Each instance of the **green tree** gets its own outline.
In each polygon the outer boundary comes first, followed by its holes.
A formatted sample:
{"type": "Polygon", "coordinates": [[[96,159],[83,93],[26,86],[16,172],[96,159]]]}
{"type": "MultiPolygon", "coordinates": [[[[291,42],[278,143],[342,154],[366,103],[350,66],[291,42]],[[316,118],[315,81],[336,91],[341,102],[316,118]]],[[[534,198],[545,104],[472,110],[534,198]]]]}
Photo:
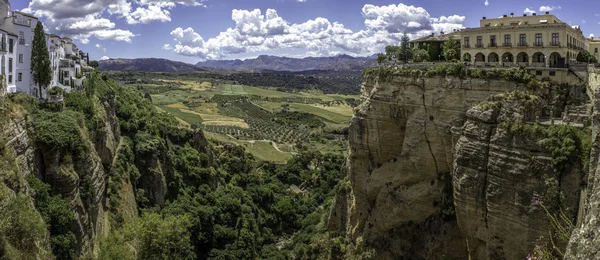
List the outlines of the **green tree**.
{"type": "Polygon", "coordinates": [[[380,53],[377,56],[377,62],[380,64],[386,60],[387,58],[388,57],[384,54],[380,53]]]}
{"type": "Polygon", "coordinates": [[[457,40],[451,39],[443,43],[442,50],[442,54],[446,60],[450,61],[454,60],[458,60],[460,55],[460,48],[459,43],[457,40]]]}
{"type": "Polygon", "coordinates": [[[578,54],[576,58],[577,61],[579,62],[592,63],[596,63],[598,62],[595,56],[590,53],[586,50],[584,50],[578,54]]]}
{"type": "Polygon", "coordinates": [[[386,46],[385,51],[386,51],[386,55],[389,61],[393,60],[397,60],[399,59],[400,51],[401,50],[399,46],[386,46]]]}
{"type": "Polygon", "coordinates": [[[412,59],[413,55],[412,50],[410,47],[409,42],[410,40],[407,34],[405,33],[404,33],[401,39],[401,42],[399,55],[399,59],[405,63],[412,59]]]}
{"type": "Polygon", "coordinates": [[[44,30],[42,23],[38,21],[34,31],[34,38],[32,44],[31,67],[31,73],[33,77],[34,83],[38,85],[40,95],[40,99],[42,96],[42,86],[47,87],[51,83],[52,77],[52,73],[48,50],[47,48],[44,30]]]}
{"type": "Polygon", "coordinates": [[[94,68],[98,68],[99,66],[99,62],[95,60],[93,60],[89,62],[88,61],[88,65],[94,68]]]}
{"type": "Polygon", "coordinates": [[[413,60],[416,62],[420,62],[429,61],[430,58],[427,50],[416,47],[412,49],[413,55],[413,60]]]}

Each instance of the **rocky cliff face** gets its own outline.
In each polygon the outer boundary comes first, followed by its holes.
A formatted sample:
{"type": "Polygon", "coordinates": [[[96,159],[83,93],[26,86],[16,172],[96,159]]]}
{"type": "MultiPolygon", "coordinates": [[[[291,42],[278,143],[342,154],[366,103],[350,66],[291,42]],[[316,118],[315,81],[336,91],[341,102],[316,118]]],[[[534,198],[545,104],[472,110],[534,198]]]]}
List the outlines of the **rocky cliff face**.
{"type": "MultiPolygon", "coordinates": [[[[458,138],[454,160],[453,182],[454,194],[458,224],[467,241],[470,259],[524,259],[532,250],[540,237],[547,236],[551,229],[548,216],[539,203],[550,204],[548,192],[554,189],[556,183],[551,181],[555,174],[552,155],[545,147],[540,137],[512,133],[509,127],[499,127],[502,118],[523,118],[524,112],[536,110],[533,108],[517,109],[514,103],[506,101],[491,107],[476,106],[467,112],[467,120],[462,127],[453,129],[458,138]]],[[[582,169],[574,166],[570,171],[559,178],[558,187],[564,195],[565,210],[573,210],[577,206],[582,169]]],[[[531,115],[525,121],[534,121],[531,115]]]]}
{"type": "MultiPolygon", "coordinates": [[[[350,129],[350,157],[348,163],[348,173],[352,188],[351,201],[347,209],[347,223],[336,225],[346,227],[348,234],[353,241],[364,241],[366,245],[374,246],[384,259],[441,259],[445,257],[464,259],[467,253],[465,240],[452,216],[452,194],[450,186],[453,165],[454,141],[450,130],[454,122],[460,125],[466,111],[490,95],[515,88],[517,85],[476,79],[440,78],[417,79],[404,77],[397,77],[387,81],[380,81],[375,78],[367,78],[362,91],[363,103],[353,119],[350,129]]],[[[339,199],[333,209],[344,204],[339,199]]]]}
{"type": "Polygon", "coordinates": [[[330,215],[329,231],[345,233],[355,248],[374,248],[378,259],[522,259],[534,249],[537,238],[548,233],[550,222],[538,202],[543,200],[552,186],[563,192],[567,210],[576,210],[582,173],[581,167],[572,167],[571,172],[562,175],[557,182],[545,182],[553,176],[552,157],[542,143],[542,137],[523,137],[497,126],[507,119],[533,121],[540,115],[541,107],[525,109],[507,101],[497,106],[480,108],[476,105],[493,95],[524,88],[519,84],[502,80],[462,79],[451,77],[404,77],[398,76],[383,80],[367,75],[362,90],[362,104],[352,120],[349,140],[350,154],[346,171],[352,188],[349,194],[338,194],[330,215]]]}
{"type": "Polygon", "coordinates": [[[600,249],[598,245],[600,242],[600,233],[599,229],[600,225],[600,111],[597,110],[600,108],[600,88],[596,88],[594,95],[594,110],[592,116],[592,144],[590,154],[590,165],[588,177],[586,181],[587,187],[583,189],[581,196],[581,206],[578,216],[579,219],[577,228],[573,233],[564,259],[572,260],[579,259],[600,259],[600,249]]]}

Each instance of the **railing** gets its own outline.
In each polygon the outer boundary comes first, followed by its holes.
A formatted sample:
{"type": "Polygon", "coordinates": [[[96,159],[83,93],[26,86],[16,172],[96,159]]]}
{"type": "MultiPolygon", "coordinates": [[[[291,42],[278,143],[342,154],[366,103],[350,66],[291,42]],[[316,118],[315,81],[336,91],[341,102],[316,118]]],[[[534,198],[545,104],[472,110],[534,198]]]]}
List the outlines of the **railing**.
{"type": "Polygon", "coordinates": [[[528,46],[527,42],[518,42],[517,45],[519,47],[527,47],[528,46]]]}
{"type": "Polygon", "coordinates": [[[24,38],[20,38],[19,40],[19,44],[21,45],[25,45],[25,39],[24,38]]]}
{"type": "Polygon", "coordinates": [[[0,50],[1,52],[5,52],[7,51],[6,48],[6,43],[2,42],[1,44],[0,42],[0,50]]]}
{"type": "Polygon", "coordinates": [[[519,66],[527,67],[529,66],[529,62],[525,61],[523,61],[515,63],[519,66]]]}
{"type": "Polygon", "coordinates": [[[474,46],[477,48],[483,48],[483,44],[479,44],[479,43],[474,46]]]}
{"type": "Polygon", "coordinates": [[[498,43],[490,43],[489,42],[488,47],[498,47],[497,44],[498,43]]]}
{"type": "Polygon", "coordinates": [[[531,67],[546,67],[546,63],[544,62],[532,62],[530,66],[531,67]]]}
{"type": "Polygon", "coordinates": [[[535,42],[535,44],[533,44],[537,47],[543,47],[543,42],[535,42]]]}
{"type": "Polygon", "coordinates": [[[560,42],[552,42],[551,45],[553,47],[561,47],[560,42]]]}
{"type": "Polygon", "coordinates": [[[464,43],[463,48],[470,48],[470,45],[469,44],[465,44],[464,43]]]}
{"type": "Polygon", "coordinates": [[[503,43],[503,47],[512,47],[512,43],[508,42],[504,42],[506,43],[503,43]]]}

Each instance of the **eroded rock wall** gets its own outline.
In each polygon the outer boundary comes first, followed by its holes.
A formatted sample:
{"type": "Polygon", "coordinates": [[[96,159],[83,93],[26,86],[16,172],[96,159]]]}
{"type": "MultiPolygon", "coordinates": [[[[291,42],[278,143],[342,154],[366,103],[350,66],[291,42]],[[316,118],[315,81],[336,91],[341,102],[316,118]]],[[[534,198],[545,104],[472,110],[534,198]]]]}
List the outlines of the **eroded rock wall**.
{"type": "MultiPolygon", "coordinates": [[[[458,228],[452,213],[452,194],[450,186],[455,141],[450,131],[453,124],[462,125],[466,111],[492,94],[513,90],[517,85],[501,81],[489,81],[477,79],[462,80],[454,77],[417,79],[404,77],[396,77],[391,80],[380,81],[376,78],[366,78],[362,91],[362,104],[353,119],[350,128],[350,156],[348,160],[348,175],[352,189],[348,206],[347,223],[331,225],[347,228],[346,232],[353,242],[364,241],[367,246],[375,247],[381,259],[440,259],[444,257],[451,259],[465,259],[467,250],[465,240],[458,228]]],[[[338,198],[333,208],[338,211],[343,204],[338,198]]]]}
{"type": "MultiPolygon", "coordinates": [[[[467,112],[467,120],[463,127],[452,129],[459,137],[456,149],[453,177],[454,197],[458,224],[467,241],[470,259],[525,259],[528,254],[532,253],[538,239],[543,236],[547,237],[551,229],[548,217],[540,204],[551,203],[544,200],[556,184],[548,181],[555,176],[552,155],[542,144],[541,139],[534,136],[513,134],[507,128],[499,127],[500,118],[508,118],[525,111],[517,111],[508,103],[501,103],[501,107],[482,109],[476,106],[467,112]]],[[[580,168],[575,167],[561,177],[558,184],[564,195],[565,210],[575,210],[578,199],[579,183],[582,177],[580,168]]]]}

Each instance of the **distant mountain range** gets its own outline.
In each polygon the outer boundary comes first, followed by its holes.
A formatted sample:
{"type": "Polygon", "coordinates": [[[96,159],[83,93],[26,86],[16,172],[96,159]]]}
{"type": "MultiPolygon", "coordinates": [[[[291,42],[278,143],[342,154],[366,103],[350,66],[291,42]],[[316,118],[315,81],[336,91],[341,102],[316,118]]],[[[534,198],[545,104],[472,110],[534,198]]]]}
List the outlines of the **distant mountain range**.
{"type": "Polygon", "coordinates": [[[99,65],[101,70],[110,71],[117,71],[128,70],[150,72],[186,72],[203,71],[203,69],[191,64],[164,59],[152,58],[140,58],[138,59],[112,59],[99,61],[99,65]]]}
{"type": "Polygon", "coordinates": [[[341,55],[330,57],[309,57],[300,59],[296,58],[262,55],[254,59],[238,60],[211,60],[197,63],[196,65],[164,59],[152,58],[126,59],[112,59],[99,61],[100,69],[107,71],[115,71],[128,70],[150,72],[184,72],[207,71],[233,70],[240,71],[283,71],[294,72],[319,70],[323,71],[336,70],[361,70],[367,67],[376,65],[376,59],[373,57],[354,57],[347,55],[341,55]]]}
{"type": "Polygon", "coordinates": [[[330,57],[309,57],[300,59],[265,55],[253,59],[239,60],[211,60],[197,63],[196,66],[232,69],[261,70],[280,71],[290,71],[294,72],[298,71],[317,70],[361,70],[367,67],[376,65],[376,59],[369,57],[354,57],[347,55],[341,55],[330,57]]]}

